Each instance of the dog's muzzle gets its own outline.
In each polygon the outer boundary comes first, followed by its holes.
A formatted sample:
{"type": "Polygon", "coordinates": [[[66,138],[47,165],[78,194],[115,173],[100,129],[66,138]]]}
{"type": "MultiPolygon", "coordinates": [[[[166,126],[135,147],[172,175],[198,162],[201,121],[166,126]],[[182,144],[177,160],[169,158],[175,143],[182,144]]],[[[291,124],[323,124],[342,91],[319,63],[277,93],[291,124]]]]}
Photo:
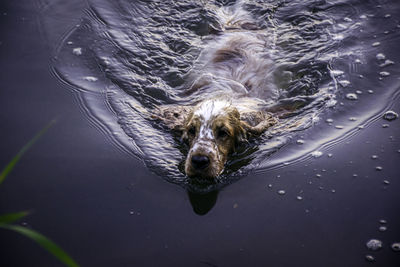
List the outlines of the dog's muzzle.
{"type": "Polygon", "coordinates": [[[218,175],[219,171],[219,163],[218,150],[215,143],[211,142],[208,140],[197,140],[192,148],[189,152],[188,157],[185,164],[185,170],[187,175],[191,177],[213,178],[218,175]]]}

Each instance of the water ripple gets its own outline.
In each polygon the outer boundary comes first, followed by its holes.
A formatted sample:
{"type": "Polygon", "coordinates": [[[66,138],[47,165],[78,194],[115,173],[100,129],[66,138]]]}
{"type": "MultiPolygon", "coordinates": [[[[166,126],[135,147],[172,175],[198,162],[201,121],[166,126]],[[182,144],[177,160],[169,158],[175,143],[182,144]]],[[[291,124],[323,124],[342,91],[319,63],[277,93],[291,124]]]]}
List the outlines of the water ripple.
{"type": "MultiPolygon", "coordinates": [[[[124,1],[91,1],[78,24],[73,26],[63,37],[56,49],[56,54],[53,63],[53,74],[76,92],[81,107],[92,123],[114,142],[121,150],[128,151],[144,161],[152,170],[171,182],[186,185],[188,181],[182,171],[185,150],[176,138],[151,119],[151,113],[156,106],[170,104],[193,105],[198,99],[196,95],[187,94],[201,60],[201,52],[225,29],[221,9],[225,6],[233,6],[236,1],[124,1]]],[[[271,168],[282,166],[308,158],[312,150],[324,151],[356,134],[360,125],[367,126],[378,118],[378,114],[394,100],[388,96],[399,90],[392,81],[399,73],[391,66],[397,64],[396,59],[384,69],[390,76],[380,78],[376,55],[384,54],[386,45],[392,40],[398,39],[399,28],[392,17],[384,18],[383,14],[392,6],[383,6],[373,17],[369,11],[375,4],[352,1],[250,1],[241,1],[243,9],[253,18],[260,32],[267,36],[266,53],[272,61],[270,72],[273,82],[267,86],[277,91],[277,99],[266,99],[270,111],[286,105],[296,107],[296,111],[290,116],[281,119],[281,123],[231,157],[220,184],[227,184],[252,170],[264,172],[271,168]],[[290,145],[292,139],[306,129],[319,132],[313,135],[313,141],[305,140],[299,149],[297,144],[290,145]],[[375,21],[383,19],[391,26],[387,33],[377,36],[375,21]],[[333,115],[341,128],[335,128],[321,120],[333,115]],[[346,121],[349,114],[358,118],[357,123],[346,121]],[[348,93],[357,96],[351,103],[345,98],[348,93]],[[380,42],[380,46],[371,46],[370,37],[375,36],[374,42],[380,42]],[[372,109],[367,109],[370,102],[379,103],[372,109]]]]}

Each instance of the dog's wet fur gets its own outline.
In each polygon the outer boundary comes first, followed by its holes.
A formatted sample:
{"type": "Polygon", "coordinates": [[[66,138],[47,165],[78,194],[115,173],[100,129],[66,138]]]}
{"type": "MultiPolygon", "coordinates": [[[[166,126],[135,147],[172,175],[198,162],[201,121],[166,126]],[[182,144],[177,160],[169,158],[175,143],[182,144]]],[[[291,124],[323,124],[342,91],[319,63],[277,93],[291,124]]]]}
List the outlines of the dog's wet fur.
{"type": "Polygon", "coordinates": [[[270,127],[278,122],[277,118],[263,109],[266,101],[273,101],[278,93],[267,87],[271,86],[268,74],[271,61],[266,55],[266,37],[251,20],[248,14],[240,6],[231,8],[222,11],[221,30],[214,40],[208,43],[195,65],[192,71],[188,74],[189,80],[193,80],[186,93],[196,99],[197,105],[168,105],[158,107],[155,117],[159,119],[170,129],[180,134],[180,139],[190,147],[186,157],[184,170],[187,176],[202,179],[213,179],[219,176],[223,171],[228,158],[241,142],[247,141],[249,137],[261,135],[270,127]]]}

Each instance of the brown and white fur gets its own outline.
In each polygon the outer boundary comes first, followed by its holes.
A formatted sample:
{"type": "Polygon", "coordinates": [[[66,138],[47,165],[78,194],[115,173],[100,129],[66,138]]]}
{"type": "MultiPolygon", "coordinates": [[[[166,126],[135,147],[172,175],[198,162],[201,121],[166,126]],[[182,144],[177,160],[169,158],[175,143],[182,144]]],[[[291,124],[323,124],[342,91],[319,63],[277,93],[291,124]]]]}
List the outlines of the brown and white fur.
{"type": "Polygon", "coordinates": [[[220,10],[221,22],[221,33],[212,40],[208,42],[188,76],[193,81],[187,92],[198,104],[193,106],[184,106],[174,105],[159,107],[156,117],[162,120],[166,126],[181,133],[181,139],[189,145],[189,151],[185,161],[185,171],[188,176],[208,179],[217,177],[223,170],[228,158],[235,150],[238,144],[252,136],[260,135],[273,125],[277,123],[277,119],[265,110],[265,106],[277,99],[277,93],[271,81],[271,61],[268,52],[268,37],[265,30],[258,30],[255,24],[241,6],[236,6],[220,10]]]}

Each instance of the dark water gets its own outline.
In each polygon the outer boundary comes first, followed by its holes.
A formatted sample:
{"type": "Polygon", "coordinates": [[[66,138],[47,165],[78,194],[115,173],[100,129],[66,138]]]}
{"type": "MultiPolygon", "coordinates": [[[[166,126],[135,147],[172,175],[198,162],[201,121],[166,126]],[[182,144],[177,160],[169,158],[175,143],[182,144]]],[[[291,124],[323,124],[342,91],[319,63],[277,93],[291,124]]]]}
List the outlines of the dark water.
{"type": "MultiPolygon", "coordinates": [[[[183,157],[174,138],[142,115],[150,112],[154,106],[174,103],[191,104],[196,98],[184,94],[188,82],[185,78],[202,50],[213,38],[213,29],[218,27],[218,10],[230,2],[164,1],[91,1],[86,3],[54,1],[21,2],[1,4],[1,92],[1,161],[2,167],[32,135],[54,117],[59,121],[24,158],[0,189],[0,213],[30,209],[35,212],[24,221],[29,226],[44,233],[63,247],[83,266],[206,266],[365,266],[399,266],[400,254],[391,250],[390,245],[400,240],[399,193],[399,119],[388,121],[381,117],[388,110],[400,111],[398,101],[400,55],[397,48],[400,38],[399,5],[394,1],[319,1],[311,2],[247,1],[244,7],[271,38],[270,51],[274,64],[271,68],[272,86],[280,93],[276,103],[303,103],[295,116],[283,121],[285,125],[299,122],[291,133],[275,129],[256,141],[224,178],[224,184],[235,183],[205,195],[188,194],[185,189],[187,181],[177,166],[183,157]],[[376,252],[368,250],[365,244],[372,237],[383,241],[383,248],[376,252]],[[376,257],[373,264],[365,260],[366,254],[376,257]],[[379,226],[387,226],[387,231],[379,231],[379,226]]],[[[53,258],[30,241],[11,233],[1,231],[2,266],[54,266],[58,264],[53,258]]]]}

